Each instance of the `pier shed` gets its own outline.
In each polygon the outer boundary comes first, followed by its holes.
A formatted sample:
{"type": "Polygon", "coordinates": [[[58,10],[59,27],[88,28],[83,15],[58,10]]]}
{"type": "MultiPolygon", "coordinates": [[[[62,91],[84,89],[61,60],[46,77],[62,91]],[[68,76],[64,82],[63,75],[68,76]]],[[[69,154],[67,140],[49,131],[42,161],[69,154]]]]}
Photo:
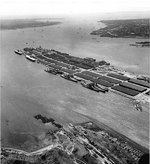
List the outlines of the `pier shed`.
{"type": "Polygon", "coordinates": [[[98,78],[105,81],[106,81],[110,83],[117,84],[121,83],[121,81],[107,76],[102,76],[98,78]]]}
{"type": "Polygon", "coordinates": [[[129,82],[142,86],[149,88],[150,88],[150,83],[145,82],[141,80],[133,79],[134,78],[130,79],[129,78],[129,82]]]}
{"type": "Polygon", "coordinates": [[[126,76],[113,73],[109,73],[106,75],[120,80],[126,81],[130,79],[130,78],[126,76]]]}
{"type": "Polygon", "coordinates": [[[86,75],[91,76],[94,78],[97,78],[102,76],[98,74],[93,72],[87,71],[83,71],[82,73],[86,75]]]}
{"type": "Polygon", "coordinates": [[[135,96],[139,94],[141,92],[139,92],[135,90],[131,89],[118,85],[116,86],[110,87],[115,90],[123,93],[131,96],[135,96]]]}
{"type": "Polygon", "coordinates": [[[86,75],[82,73],[76,73],[73,75],[83,79],[87,80],[91,80],[94,79],[90,76],[86,75]]]}
{"type": "Polygon", "coordinates": [[[77,72],[77,71],[69,69],[61,68],[61,71],[66,73],[73,74],[77,72]]]}
{"type": "Polygon", "coordinates": [[[124,83],[120,83],[120,87],[121,86],[132,89],[137,91],[142,92],[146,91],[146,88],[143,87],[132,83],[126,82],[122,82],[124,83]]]}
{"type": "Polygon", "coordinates": [[[50,67],[54,69],[61,70],[61,67],[57,65],[51,64],[50,64],[46,66],[50,67]]]}
{"type": "Polygon", "coordinates": [[[103,80],[99,79],[92,79],[91,81],[98,84],[108,87],[112,87],[113,85],[113,84],[103,80]]]}

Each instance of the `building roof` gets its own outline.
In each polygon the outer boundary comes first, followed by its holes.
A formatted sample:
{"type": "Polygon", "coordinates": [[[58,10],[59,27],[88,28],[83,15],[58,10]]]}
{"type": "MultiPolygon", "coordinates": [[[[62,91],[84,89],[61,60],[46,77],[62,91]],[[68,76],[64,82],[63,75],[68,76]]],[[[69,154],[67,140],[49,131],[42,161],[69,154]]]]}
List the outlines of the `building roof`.
{"type": "Polygon", "coordinates": [[[96,78],[102,76],[98,74],[93,72],[87,71],[83,71],[82,73],[87,75],[90,76],[91,76],[96,78]]]}
{"type": "Polygon", "coordinates": [[[74,70],[61,68],[61,71],[71,74],[73,74],[77,71],[74,70]]]}
{"type": "Polygon", "coordinates": [[[50,64],[47,66],[55,69],[59,69],[60,71],[61,67],[60,66],[52,64],[50,64]]]}
{"type": "Polygon", "coordinates": [[[110,73],[106,75],[117,79],[124,80],[125,81],[131,79],[129,77],[117,74],[113,73],[110,73]]]}
{"type": "Polygon", "coordinates": [[[86,75],[82,73],[75,73],[74,75],[78,77],[82,78],[86,80],[91,80],[94,79],[90,76],[86,75]]]}
{"type": "Polygon", "coordinates": [[[133,79],[133,78],[129,80],[129,82],[134,83],[138,85],[144,86],[145,87],[150,88],[150,83],[145,82],[141,80],[133,79]]]}
{"type": "Polygon", "coordinates": [[[110,78],[112,77],[105,76],[101,76],[99,79],[109,82],[115,84],[121,83],[121,81],[116,79],[110,78]]]}
{"type": "Polygon", "coordinates": [[[142,92],[146,90],[147,89],[141,86],[137,85],[136,85],[132,83],[126,82],[122,82],[124,83],[120,83],[120,86],[127,87],[125,88],[130,88],[134,90],[136,90],[140,92],[142,92]]]}
{"type": "Polygon", "coordinates": [[[103,80],[99,79],[92,79],[91,81],[98,84],[108,87],[114,86],[113,85],[113,84],[103,80]]]}
{"type": "Polygon", "coordinates": [[[131,89],[118,85],[116,86],[110,87],[113,89],[126,94],[131,96],[135,96],[140,93],[141,92],[139,92],[135,90],[131,89]]]}

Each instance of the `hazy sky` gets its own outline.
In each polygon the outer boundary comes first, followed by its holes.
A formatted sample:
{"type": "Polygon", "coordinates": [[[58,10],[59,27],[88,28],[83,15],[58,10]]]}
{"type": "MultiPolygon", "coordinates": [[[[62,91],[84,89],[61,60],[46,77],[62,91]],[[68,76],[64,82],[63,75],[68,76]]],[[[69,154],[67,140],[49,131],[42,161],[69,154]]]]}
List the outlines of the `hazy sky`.
{"type": "Polygon", "coordinates": [[[34,15],[40,15],[61,14],[79,14],[98,13],[112,12],[125,11],[150,11],[150,4],[149,0],[0,0],[0,15],[3,17],[13,16],[34,15]]]}

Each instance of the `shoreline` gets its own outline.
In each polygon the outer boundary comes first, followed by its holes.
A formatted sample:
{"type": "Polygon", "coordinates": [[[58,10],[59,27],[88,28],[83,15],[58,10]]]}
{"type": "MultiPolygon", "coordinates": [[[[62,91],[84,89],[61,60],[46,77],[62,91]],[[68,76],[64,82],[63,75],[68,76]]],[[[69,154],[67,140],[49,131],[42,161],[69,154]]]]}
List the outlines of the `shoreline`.
{"type": "Polygon", "coordinates": [[[148,30],[149,23],[149,19],[145,19],[147,18],[143,19],[136,19],[130,20],[132,19],[118,20],[105,20],[97,21],[103,23],[104,23],[105,27],[95,30],[90,33],[92,35],[97,35],[101,37],[118,38],[125,38],[142,39],[149,39],[149,32],[145,31],[147,30],[141,32],[141,30],[143,28],[147,28],[148,30]],[[136,29],[137,27],[140,31],[140,32],[137,32],[136,29]],[[143,26],[143,22],[145,21],[145,23],[143,26]],[[135,28],[132,28],[132,26],[135,26],[135,28]],[[140,35],[144,35],[145,36],[140,36],[140,35]]]}
{"type": "Polygon", "coordinates": [[[7,22],[1,22],[1,31],[12,30],[22,29],[33,28],[42,27],[51,26],[58,25],[64,22],[54,21],[49,22],[51,21],[44,22],[33,20],[28,20],[27,22],[23,23],[22,21],[24,20],[21,20],[21,22],[17,22],[13,21],[15,22],[11,22],[5,23],[7,22]]]}

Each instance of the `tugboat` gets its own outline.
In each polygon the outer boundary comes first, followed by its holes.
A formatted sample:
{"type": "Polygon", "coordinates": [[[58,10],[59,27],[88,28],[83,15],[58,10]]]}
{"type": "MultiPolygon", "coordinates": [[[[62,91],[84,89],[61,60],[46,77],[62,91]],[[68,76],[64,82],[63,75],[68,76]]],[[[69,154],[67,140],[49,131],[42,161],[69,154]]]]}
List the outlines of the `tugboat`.
{"type": "Polygon", "coordinates": [[[17,50],[13,51],[17,54],[22,55],[23,53],[23,52],[19,50],[17,50]]]}
{"type": "Polygon", "coordinates": [[[31,61],[34,62],[37,60],[33,57],[29,55],[26,55],[26,58],[31,61]]]}

